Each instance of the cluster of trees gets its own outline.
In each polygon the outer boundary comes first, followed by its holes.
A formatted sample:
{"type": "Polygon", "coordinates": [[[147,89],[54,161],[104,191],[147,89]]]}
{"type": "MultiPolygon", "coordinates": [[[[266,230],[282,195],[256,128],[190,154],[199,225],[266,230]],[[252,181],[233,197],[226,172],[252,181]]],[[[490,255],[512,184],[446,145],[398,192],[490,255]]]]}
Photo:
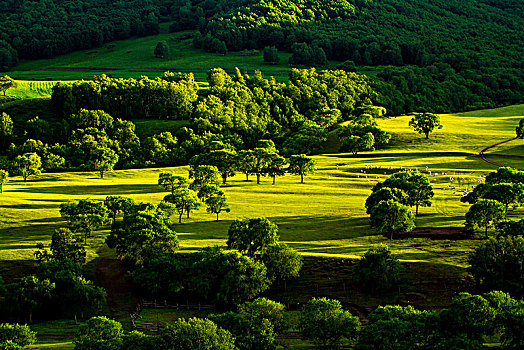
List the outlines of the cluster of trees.
{"type": "Polygon", "coordinates": [[[163,172],[159,174],[158,184],[170,191],[170,194],[166,195],[163,200],[165,204],[171,206],[173,211],[177,212],[179,224],[181,223],[183,214],[186,213],[188,219],[191,211],[196,210],[204,203],[207,207],[207,212],[215,214],[218,222],[219,218],[219,214],[224,211],[229,212],[230,210],[225,193],[220,188],[218,179],[220,172],[216,166],[206,165],[192,165],[190,171],[190,178],[194,179],[189,183],[188,179],[183,176],[174,175],[170,172],[163,172]]]}
{"type": "Polygon", "coordinates": [[[218,140],[228,143],[238,149],[254,148],[259,139],[270,139],[288,154],[309,153],[320,147],[327,140],[327,132],[334,129],[337,123],[355,118],[372,109],[376,94],[369,86],[365,77],[342,71],[291,70],[288,83],[278,83],[273,79],[266,79],[257,71],[254,76],[242,76],[238,68],[232,77],[221,69],[213,69],[208,72],[209,89],[199,89],[192,75],[166,73],[163,77],[152,80],[144,77],[140,79],[114,79],[102,76],[90,82],[82,81],[71,84],[58,84],[53,91],[52,103],[59,114],[65,116],[77,112],[81,108],[103,110],[118,118],[170,118],[190,121],[191,130],[183,129],[175,136],[166,133],[160,134],[156,138],[172,138],[173,142],[187,144],[183,149],[200,147],[190,155],[201,153],[202,149],[195,137],[218,140]]]}
{"type": "Polygon", "coordinates": [[[84,317],[84,312],[97,313],[100,309],[105,296],[104,290],[85,278],[83,266],[85,262],[86,254],[85,249],[68,228],[59,228],[53,233],[49,251],[41,244],[37,245],[38,250],[33,254],[40,263],[35,274],[24,277],[17,282],[6,285],[4,289],[0,288],[2,299],[0,308],[6,317],[33,322],[33,314],[37,313],[40,319],[46,319],[51,315],[55,317],[74,317],[76,322],[78,316],[84,317]]]}
{"type": "Polygon", "coordinates": [[[459,294],[448,308],[438,311],[422,311],[409,306],[398,306],[394,305],[380,306],[369,315],[367,324],[362,328],[359,318],[343,308],[338,300],[323,298],[313,298],[305,304],[298,317],[293,319],[288,316],[282,304],[262,298],[238,305],[238,311],[209,316],[205,319],[179,319],[165,326],[158,335],[146,335],[136,330],[125,334],[120,323],[103,317],[92,318],[79,329],[74,339],[75,349],[98,349],[103,344],[103,348],[112,350],[157,348],[162,349],[186,349],[193,348],[213,350],[234,350],[277,349],[276,336],[291,328],[299,329],[303,337],[326,348],[338,348],[342,345],[352,345],[358,350],[377,349],[482,349],[484,338],[497,336],[506,348],[520,348],[524,345],[522,315],[524,303],[514,299],[502,292],[494,291],[481,295],[459,294]]]}
{"type": "Polygon", "coordinates": [[[298,253],[283,243],[279,242],[278,227],[266,218],[235,220],[231,225],[228,232],[229,238],[227,243],[229,250],[218,247],[208,247],[197,253],[185,254],[174,254],[170,252],[163,252],[149,259],[142,259],[140,267],[131,273],[133,284],[139,294],[151,297],[172,299],[181,293],[186,293],[189,298],[197,297],[201,300],[214,301],[225,305],[237,304],[243,301],[252,299],[270,287],[272,283],[276,281],[280,282],[292,278],[297,277],[302,265],[302,260],[298,253]]]}
{"type": "Polygon", "coordinates": [[[420,172],[404,171],[394,174],[384,181],[376,184],[372,189],[372,193],[366,200],[365,205],[367,213],[370,214],[370,223],[372,227],[376,228],[379,233],[389,234],[392,240],[395,233],[410,231],[415,227],[414,218],[418,214],[420,206],[425,207],[431,206],[431,199],[434,195],[434,193],[428,177],[420,172]],[[415,216],[410,207],[415,206],[415,216]]]}
{"type": "MultiPolygon", "coordinates": [[[[234,6],[224,6],[213,16],[202,16],[198,26],[203,39],[224,43],[228,50],[261,49],[269,45],[292,53],[290,64],[314,66],[323,65],[327,59],[367,65],[406,66],[397,68],[380,68],[378,76],[373,79],[375,88],[381,94],[381,104],[394,114],[428,110],[444,112],[492,107],[522,101],[524,88],[524,77],[522,73],[522,35],[515,30],[515,25],[522,25],[524,20],[516,14],[524,9],[518,1],[504,2],[500,0],[478,3],[474,1],[420,1],[416,3],[393,0],[379,1],[358,1],[353,4],[337,1],[246,1],[234,6]],[[477,33],[468,29],[484,27],[483,38],[479,40],[477,33]]],[[[193,1],[195,7],[202,5],[193,1]]]]}
{"type": "Polygon", "coordinates": [[[21,349],[36,342],[36,333],[31,330],[29,326],[25,325],[14,324],[4,323],[0,323],[0,348],[5,349],[21,349]]]}
{"type": "MultiPolygon", "coordinates": [[[[82,109],[77,114],[73,114],[67,120],[68,131],[66,132],[67,140],[65,144],[56,143],[51,145],[42,142],[38,137],[49,138],[45,131],[49,123],[36,117],[27,122],[28,130],[33,130],[27,136],[36,138],[28,138],[17,147],[13,142],[7,149],[7,168],[11,174],[21,175],[26,180],[28,176],[40,174],[42,170],[49,171],[55,171],[64,169],[97,171],[103,179],[105,172],[113,169],[117,163],[120,168],[127,168],[145,164],[144,158],[141,154],[140,141],[135,132],[134,123],[120,119],[115,120],[109,115],[102,111],[90,111],[82,109]]],[[[0,123],[5,126],[2,140],[5,144],[13,139],[12,130],[12,122],[8,115],[4,114],[0,123]]]]}
{"type": "Polygon", "coordinates": [[[520,224],[522,223],[509,221],[507,215],[511,207],[515,208],[524,202],[524,172],[507,167],[503,167],[487,175],[485,182],[479,184],[465,196],[461,197],[461,202],[472,204],[466,215],[466,228],[473,230],[477,228],[483,228],[485,233],[485,237],[488,238],[488,229],[493,226],[497,225],[502,234],[509,235],[517,231],[520,224]]]}
{"type": "Polygon", "coordinates": [[[112,0],[88,0],[76,1],[72,0],[50,1],[39,3],[28,0],[7,0],[0,3],[0,70],[9,70],[17,64],[19,58],[27,59],[48,58],[77,50],[95,48],[110,41],[125,39],[136,35],[141,36],[159,34],[159,18],[158,7],[150,0],[135,0],[123,2],[112,0]]]}

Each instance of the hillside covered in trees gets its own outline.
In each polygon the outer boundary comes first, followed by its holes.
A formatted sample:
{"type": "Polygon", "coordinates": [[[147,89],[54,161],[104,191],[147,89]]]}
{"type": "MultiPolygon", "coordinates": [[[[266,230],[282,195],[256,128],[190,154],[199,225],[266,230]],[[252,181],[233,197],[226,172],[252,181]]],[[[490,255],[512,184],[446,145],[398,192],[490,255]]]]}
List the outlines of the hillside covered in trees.
{"type": "Polygon", "coordinates": [[[135,0],[131,1],[99,0],[70,1],[58,0],[39,2],[24,0],[9,0],[0,5],[0,69],[8,70],[16,66],[18,60],[51,57],[73,51],[98,47],[107,42],[130,37],[157,34],[160,22],[171,22],[170,31],[199,30],[194,37],[194,45],[207,51],[225,54],[230,51],[271,47],[292,53],[290,61],[291,66],[323,67],[329,59],[341,62],[340,68],[352,71],[358,66],[379,66],[371,72],[373,86],[380,95],[379,102],[391,115],[419,111],[446,112],[487,108],[522,102],[524,89],[524,45],[524,4],[516,0],[447,1],[356,0],[304,1],[277,0],[270,1],[190,0],[135,0]]]}

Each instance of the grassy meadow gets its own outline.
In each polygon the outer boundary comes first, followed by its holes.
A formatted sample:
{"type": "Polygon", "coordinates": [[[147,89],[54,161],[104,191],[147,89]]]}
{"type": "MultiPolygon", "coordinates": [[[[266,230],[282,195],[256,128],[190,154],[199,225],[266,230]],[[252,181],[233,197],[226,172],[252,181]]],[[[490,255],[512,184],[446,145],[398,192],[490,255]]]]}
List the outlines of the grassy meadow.
{"type": "MultiPolygon", "coordinates": [[[[182,251],[192,251],[210,245],[225,245],[229,224],[236,218],[266,216],[278,224],[281,239],[305,255],[345,257],[354,258],[362,255],[370,246],[388,243],[403,261],[453,264],[462,267],[467,266],[466,253],[478,245],[480,241],[433,241],[426,239],[390,240],[375,234],[370,228],[363,204],[373,185],[401,167],[425,171],[426,165],[432,172],[431,179],[436,193],[432,207],[422,208],[416,222],[417,226],[462,226],[468,205],[461,203],[459,191],[476,184],[497,167],[480,160],[476,155],[479,150],[490,144],[513,137],[515,123],[524,113],[524,105],[493,110],[441,116],[443,130],[438,130],[426,140],[407,126],[409,115],[380,120],[380,126],[392,133],[391,145],[387,149],[376,152],[366,152],[355,156],[348,154],[325,154],[314,156],[317,163],[317,172],[305,178],[305,184],[300,184],[298,176],[287,175],[278,178],[275,186],[267,177],[257,186],[253,176],[247,183],[243,174],[239,174],[229,180],[224,188],[230,202],[231,212],[221,214],[218,222],[203,207],[175,227],[180,238],[182,251]],[[449,176],[455,176],[455,182],[450,185],[449,176]]],[[[156,184],[159,173],[167,169],[151,168],[113,171],[100,180],[95,172],[49,173],[29,178],[27,184],[19,177],[13,177],[1,196],[0,213],[0,275],[15,277],[18,273],[13,264],[25,267],[32,264],[36,242],[48,244],[53,230],[66,224],[60,217],[58,208],[61,202],[85,198],[102,199],[109,195],[129,196],[138,201],[159,202],[167,193],[156,184]]],[[[104,228],[89,240],[88,256],[90,260],[100,257],[113,257],[113,252],[106,247],[104,240],[109,228],[104,228]]],[[[515,140],[505,145],[511,151],[524,147],[524,140],[515,140]]],[[[522,164],[522,154],[507,160],[508,165],[517,166],[522,164]]],[[[169,169],[176,173],[188,176],[187,166],[169,169]]],[[[510,218],[522,216],[524,210],[511,211],[510,218]]],[[[494,148],[494,155],[504,154],[504,149],[494,148]]]]}
{"type": "Polygon", "coordinates": [[[194,72],[198,81],[205,81],[207,69],[219,67],[232,70],[237,67],[244,71],[262,70],[266,75],[273,75],[285,79],[290,69],[288,65],[289,53],[280,52],[280,63],[276,65],[264,64],[262,51],[253,56],[245,56],[238,52],[231,52],[226,55],[208,53],[192,47],[192,32],[168,33],[169,23],[162,23],[160,35],[136,38],[106,43],[101,48],[79,51],[49,59],[29,60],[22,60],[9,75],[17,79],[39,79],[62,80],[88,79],[103,73],[118,77],[161,76],[165,70],[188,70],[194,72]],[[158,42],[163,40],[167,41],[170,50],[169,57],[161,59],[154,57],[154,50],[158,42]]]}

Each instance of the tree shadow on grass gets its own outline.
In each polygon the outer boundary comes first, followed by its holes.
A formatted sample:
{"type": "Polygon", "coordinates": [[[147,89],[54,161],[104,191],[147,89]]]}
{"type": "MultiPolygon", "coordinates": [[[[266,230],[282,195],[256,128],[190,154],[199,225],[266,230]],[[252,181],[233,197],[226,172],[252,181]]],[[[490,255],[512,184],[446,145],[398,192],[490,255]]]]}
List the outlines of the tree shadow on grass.
{"type": "Polygon", "coordinates": [[[362,154],[353,155],[351,154],[332,154],[326,155],[327,157],[344,158],[363,158],[367,159],[372,158],[382,158],[386,159],[391,158],[400,158],[398,157],[407,158],[416,158],[447,157],[470,156],[472,153],[464,152],[421,152],[393,152],[389,153],[383,152],[377,152],[362,154]]]}
{"type": "Polygon", "coordinates": [[[78,195],[83,194],[87,196],[90,195],[118,195],[141,194],[148,194],[166,192],[166,191],[162,189],[156,184],[145,184],[123,185],[112,184],[110,185],[80,185],[58,186],[34,186],[26,188],[19,188],[10,192],[43,193],[59,194],[72,195],[78,195]]]}

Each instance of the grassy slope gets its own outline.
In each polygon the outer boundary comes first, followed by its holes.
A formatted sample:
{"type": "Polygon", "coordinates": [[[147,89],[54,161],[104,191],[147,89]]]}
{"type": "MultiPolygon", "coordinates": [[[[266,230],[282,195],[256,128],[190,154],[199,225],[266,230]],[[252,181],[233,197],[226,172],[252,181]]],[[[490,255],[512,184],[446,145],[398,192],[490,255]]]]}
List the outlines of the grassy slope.
{"type": "Polygon", "coordinates": [[[269,75],[273,74],[285,76],[290,69],[287,64],[289,57],[289,53],[280,53],[281,60],[278,65],[267,65],[263,63],[263,56],[261,51],[257,56],[243,56],[238,52],[230,52],[226,56],[208,53],[192,48],[192,39],[179,40],[177,39],[192,32],[167,33],[167,24],[163,24],[161,35],[117,41],[106,44],[97,49],[80,51],[50,59],[32,60],[22,61],[9,75],[18,79],[87,79],[102,73],[111,74],[116,77],[137,77],[141,75],[156,76],[161,75],[165,70],[188,69],[196,73],[197,80],[204,81],[208,69],[216,67],[231,69],[238,67],[242,70],[261,70],[269,75]],[[160,40],[165,40],[170,48],[170,58],[162,59],[155,58],[153,53],[156,45],[160,40]],[[56,71],[52,69],[68,67],[69,71],[56,71]],[[82,68],[88,68],[84,71],[74,71],[82,68]]]}
{"type": "MultiPolygon", "coordinates": [[[[512,137],[516,113],[523,115],[524,106],[490,111],[489,117],[482,112],[459,115],[442,115],[443,130],[436,131],[428,142],[407,128],[408,116],[381,120],[381,126],[393,133],[392,145],[387,150],[355,156],[342,154],[316,156],[318,172],[306,178],[306,184],[300,185],[297,177],[288,175],[278,179],[274,187],[267,178],[258,186],[252,181],[245,183],[242,174],[232,178],[225,188],[231,204],[231,213],[223,213],[218,223],[202,209],[177,226],[184,252],[215,244],[224,244],[230,222],[239,217],[267,216],[279,225],[282,238],[304,254],[352,257],[359,256],[371,245],[388,242],[384,238],[374,235],[369,228],[363,204],[374,182],[385,179],[382,168],[367,181],[361,171],[365,165],[422,168],[429,166],[431,170],[465,177],[469,185],[477,183],[478,175],[495,170],[494,166],[480,161],[475,155],[483,146],[512,137]],[[336,163],[348,164],[337,169],[336,163]]],[[[19,177],[13,177],[11,183],[6,186],[0,206],[0,251],[2,261],[30,262],[36,242],[48,243],[53,229],[65,224],[59,216],[58,207],[62,201],[87,197],[100,199],[108,195],[132,196],[135,200],[159,202],[166,193],[155,184],[159,173],[165,169],[138,169],[112,172],[104,179],[98,179],[94,173],[73,173],[45,174],[23,183],[19,177]]],[[[432,208],[423,208],[417,222],[417,226],[462,226],[467,206],[459,202],[459,195],[448,188],[448,176],[440,175],[435,177],[436,196],[432,208]]],[[[423,248],[413,248],[411,241],[397,241],[390,244],[402,259],[412,261],[447,262],[464,266],[465,256],[430,253],[442,250],[440,243],[417,239],[423,248]]],[[[105,231],[101,231],[90,241],[89,258],[113,255],[103,242],[105,231]]],[[[479,243],[474,241],[453,243],[446,251],[467,250],[479,243]]],[[[172,169],[179,174],[187,175],[187,167],[172,169]]],[[[514,147],[522,147],[524,140],[512,141],[514,147]]],[[[521,211],[511,216],[523,215],[521,211]]]]}
{"type": "MultiPolygon", "coordinates": [[[[429,166],[433,171],[464,176],[467,185],[475,184],[479,176],[496,168],[477,159],[476,153],[486,145],[512,137],[515,121],[524,114],[524,105],[493,110],[441,116],[444,129],[436,131],[428,142],[407,128],[408,116],[380,120],[380,125],[394,134],[388,150],[354,156],[342,154],[316,156],[318,172],[306,178],[306,184],[300,186],[297,177],[287,175],[277,180],[277,185],[272,186],[266,178],[259,187],[253,182],[246,183],[240,175],[233,178],[225,189],[230,199],[232,213],[221,215],[221,222],[213,222],[213,216],[201,210],[177,227],[183,251],[191,251],[207,245],[224,244],[230,222],[237,217],[267,216],[279,224],[282,239],[305,254],[349,258],[360,256],[372,245],[388,244],[401,259],[408,262],[402,295],[378,298],[364,294],[353,286],[347,284],[349,271],[344,259],[321,263],[311,260],[300,279],[289,283],[286,292],[279,288],[269,292],[268,297],[283,301],[303,302],[312,296],[330,295],[350,304],[369,308],[380,303],[405,302],[429,308],[445,306],[464,282],[464,268],[467,264],[467,254],[482,241],[434,241],[418,239],[391,242],[384,238],[373,234],[368,227],[363,204],[377,175],[384,179],[383,169],[376,169],[367,182],[361,170],[364,165],[422,168],[429,166]]],[[[58,206],[62,201],[87,197],[103,198],[108,194],[129,196],[140,201],[159,201],[165,194],[156,184],[158,173],[164,169],[122,170],[109,174],[105,180],[98,179],[94,173],[45,174],[24,183],[16,176],[6,187],[0,207],[0,274],[10,279],[28,271],[33,266],[32,253],[37,242],[49,243],[52,230],[64,223],[59,216],[58,206]]],[[[434,184],[436,194],[433,207],[420,209],[422,214],[417,220],[417,226],[461,226],[468,206],[460,203],[458,195],[448,188],[447,176],[437,175],[434,184]]],[[[71,338],[75,327],[71,321],[53,321],[34,326],[42,338],[31,349],[72,349],[71,338]]],[[[91,269],[98,257],[113,257],[113,252],[106,247],[103,241],[108,230],[100,230],[89,242],[89,256],[91,269]]],[[[524,140],[516,140],[507,145],[515,149],[524,147],[524,140]]],[[[143,321],[155,322],[156,312],[145,313],[143,321]]],[[[288,340],[288,346],[308,346],[300,340],[288,340]]],[[[174,317],[167,311],[167,315],[162,311],[159,316],[167,321],[174,317]]],[[[179,174],[187,174],[187,167],[173,168],[179,174]]],[[[510,214],[511,218],[522,217],[523,209],[510,214]]],[[[521,156],[515,161],[523,162],[521,156]]]]}

